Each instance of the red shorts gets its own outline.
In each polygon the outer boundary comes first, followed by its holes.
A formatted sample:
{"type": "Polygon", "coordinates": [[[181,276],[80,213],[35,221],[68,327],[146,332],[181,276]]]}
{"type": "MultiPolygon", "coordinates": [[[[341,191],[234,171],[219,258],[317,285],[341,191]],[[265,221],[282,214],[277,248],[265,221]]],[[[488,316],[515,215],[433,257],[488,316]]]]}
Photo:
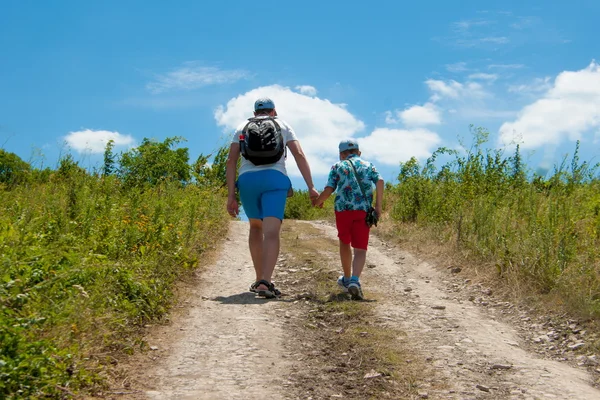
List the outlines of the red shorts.
{"type": "Polygon", "coordinates": [[[366,211],[360,210],[352,210],[348,211],[335,211],[336,221],[336,225],[338,232],[338,237],[340,241],[346,244],[350,244],[354,248],[367,250],[368,245],[370,228],[365,221],[366,211]]]}

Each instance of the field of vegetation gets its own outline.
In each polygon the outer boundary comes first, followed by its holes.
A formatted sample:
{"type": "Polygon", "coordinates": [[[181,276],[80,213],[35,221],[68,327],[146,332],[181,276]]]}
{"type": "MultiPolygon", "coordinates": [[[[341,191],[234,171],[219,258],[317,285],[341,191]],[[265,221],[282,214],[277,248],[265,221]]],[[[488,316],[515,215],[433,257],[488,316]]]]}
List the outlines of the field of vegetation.
{"type": "MultiPolygon", "coordinates": [[[[138,148],[116,155],[108,143],[102,168],[92,172],[82,169],[70,155],[63,157],[55,170],[34,168],[11,153],[0,150],[0,398],[59,398],[101,390],[113,361],[145,345],[139,335],[144,325],[164,318],[174,298],[175,285],[194,270],[200,257],[225,235],[227,224],[225,178],[226,147],[190,163],[187,148],[176,148],[182,138],[170,138],[162,142],[144,140],[138,148]]],[[[597,166],[578,160],[578,143],[571,156],[544,177],[527,169],[518,148],[508,155],[501,150],[485,148],[488,132],[474,128],[474,140],[461,151],[439,148],[422,166],[415,158],[400,164],[397,182],[387,182],[384,221],[388,233],[405,242],[426,239],[458,252],[504,284],[551,300],[575,316],[600,321],[600,183],[597,166]]],[[[298,189],[286,206],[286,218],[333,220],[333,196],[322,209],[311,208],[307,192],[298,189]]]]}
{"type": "Polygon", "coordinates": [[[410,235],[419,230],[434,241],[455,248],[467,259],[491,273],[520,294],[539,295],[538,300],[546,301],[578,318],[598,320],[600,316],[600,180],[597,166],[579,160],[579,141],[575,147],[572,156],[564,159],[547,177],[532,173],[523,162],[518,145],[513,154],[506,156],[502,150],[484,148],[489,134],[484,129],[473,129],[473,143],[461,152],[440,148],[422,166],[414,159],[401,164],[397,184],[389,187],[388,209],[391,219],[397,222],[396,236],[410,235]],[[438,157],[444,157],[447,161],[439,163],[438,157]]]}
{"type": "MultiPolygon", "coordinates": [[[[224,169],[208,167],[207,157],[200,157],[193,166],[188,166],[187,149],[172,149],[179,139],[169,139],[162,143],[146,141],[138,148],[116,157],[109,146],[105,155],[105,163],[101,171],[90,173],[79,167],[70,156],[64,157],[56,170],[35,170],[11,153],[0,151],[0,373],[0,398],[10,399],[71,397],[75,393],[101,390],[106,381],[107,371],[119,357],[145,345],[139,335],[144,325],[164,318],[173,299],[175,284],[196,268],[198,259],[226,233],[228,217],[225,211],[226,194],[222,187],[224,169]]],[[[226,155],[222,149],[215,158],[222,162],[226,155]]]]}

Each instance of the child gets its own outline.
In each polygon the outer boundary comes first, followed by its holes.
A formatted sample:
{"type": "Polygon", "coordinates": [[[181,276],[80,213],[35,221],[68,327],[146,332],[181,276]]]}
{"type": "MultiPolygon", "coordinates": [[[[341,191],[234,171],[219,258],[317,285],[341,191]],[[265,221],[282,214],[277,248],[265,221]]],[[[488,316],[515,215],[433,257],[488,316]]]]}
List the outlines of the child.
{"type": "Polygon", "coordinates": [[[314,202],[314,206],[321,206],[328,197],[335,191],[337,192],[334,205],[339,242],[339,249],[343,272],[336,283],[345,291],[350,293],[353,299],[360,300],[364,298],[359,278],[365,264],[370,229],[365,220],[367,210],[371,207],[373,199],[373,182],[376,187],[376,195],[375,208],[377,215],[381,215],[383,198],[384,182],[381,176],[371,163],[360,158],[361,154],[358,144],[354,139],[341,141],[339,145],[340,161],[332,166],[325,189],[314,202]],[[351,254],[354,247],[354,256],[351,254]]]}

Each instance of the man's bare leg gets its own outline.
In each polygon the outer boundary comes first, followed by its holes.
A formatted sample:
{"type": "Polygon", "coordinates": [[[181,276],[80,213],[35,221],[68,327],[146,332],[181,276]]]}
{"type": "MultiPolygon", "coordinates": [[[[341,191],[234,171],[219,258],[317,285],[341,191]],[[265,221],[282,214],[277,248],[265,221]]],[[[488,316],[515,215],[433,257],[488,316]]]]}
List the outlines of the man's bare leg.
{"type": "Polygon", "coordinates": [[[256,277],[256,281],[262,280],[263,270],[262,266],[263,250],[263,224],[262,220],[258,219],[249,219],[250,224],[249,241],[249,247],[253,264],[255,271],[256,277]]]}
{"type": "MultiPolygon", "coordinates": [[[[262,253],[262,275],[261,279],[271,282],[274,269],[276,264],[280,249],[280,234],[282,222],[279,218],[273,217],[265,217],[263,221],[262,231],[264,235],[262,253]]],[[[264,285],[260,285],[259,287],[261,290],[264,285]]]]}

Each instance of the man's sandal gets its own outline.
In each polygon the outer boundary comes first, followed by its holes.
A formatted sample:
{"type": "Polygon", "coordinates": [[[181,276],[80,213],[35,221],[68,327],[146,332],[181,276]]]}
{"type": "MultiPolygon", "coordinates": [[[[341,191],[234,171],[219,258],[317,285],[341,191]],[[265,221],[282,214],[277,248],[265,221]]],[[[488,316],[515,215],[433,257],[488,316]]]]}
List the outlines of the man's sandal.
{"type": "Polygon", "coordinates": [[[260,297],[264,297],[269,299],[274,298],[280,297],[281,296],[281,292],[277,289],[275,288],[273,283],[269,283],[268,281],[264,280],[260,280],[257,285],[256,290],[257,295],[260,297]],[[267,289],[265,290],[260,290],[259,291],[258,286],[263,285],[267,287],[267,289]]]}
{"type": "Polygon", "coordinates": [[[255,292],[257,292],[257,288],[259,285],[259,281],[256,281],[250,285],[249,290],[251,292],[257,293],[255,292]]]}

